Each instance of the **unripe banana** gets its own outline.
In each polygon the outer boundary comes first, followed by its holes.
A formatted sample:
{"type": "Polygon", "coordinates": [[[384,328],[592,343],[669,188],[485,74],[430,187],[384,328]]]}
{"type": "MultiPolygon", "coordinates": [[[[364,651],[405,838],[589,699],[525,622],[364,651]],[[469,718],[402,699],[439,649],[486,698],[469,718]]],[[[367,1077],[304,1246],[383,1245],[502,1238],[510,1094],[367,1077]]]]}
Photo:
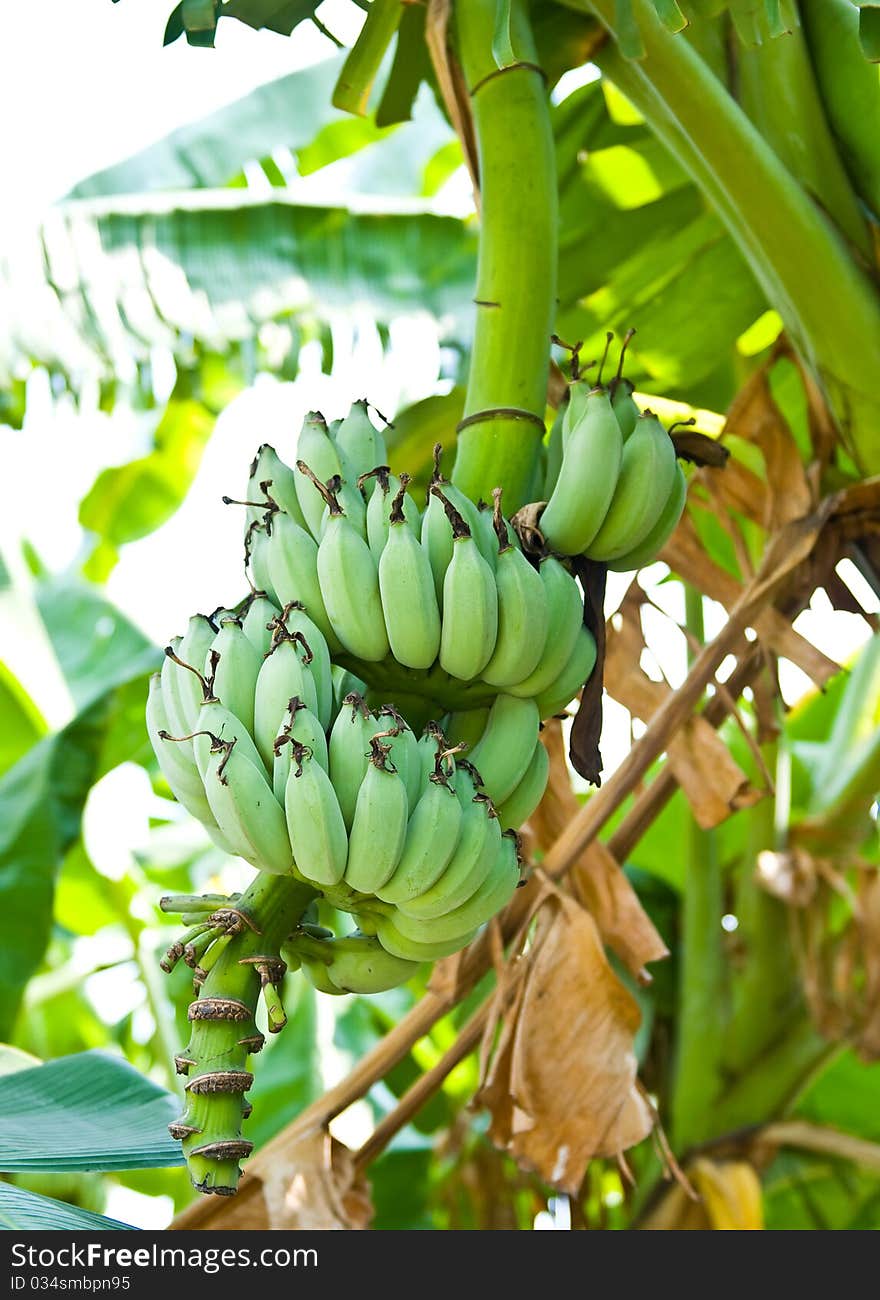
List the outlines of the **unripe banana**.
{"type": "Polygon", "coordinates": [[[477,504],[477,529],[473,536],[480,552],[494,571],[497,564],[499,544],[494,524],[493,507],[481,499],[477,504]]]}
{"type": "Polygon", "coordinates": [[[389,749],[377,736],[370,740],[370,756],[367,769],[357,796],[349,841],[345,880],[349,886],[363,893],[374,894],[392,876],[403,852],[407,830],[408,805],[406,787],[392,764],[388,761],[389,749]]]}
{"type": "MultiPolygon", "coordinates": [[[[404,936],[390,916],[379,915],[376,923],[378,940],[385,950],[398,958],[419,963],[438,960],[457,952],[472,939],[477,930],[462,939],[457,938],[450,941],[440,942],[428,941],[415,941],[404,936]]],[[[426,921],[425,925],[433,924],[426,921]]]]}
{"type": "Polygon", "coordinates": [[[254,589],[261,591],[277,604],[281,604],[273,583],[269,568],[270,548],[270,532],[274,527],[275,520],[288,518],[280,512],[267,515],[263,521],[254,523],[248,528],[245,538],[245,567],[250,571],[254,589]]]}
{"type": "Polygon", "coordinates": [[[547,455],[542,497],[545,501],[549,499],[558,480],[562,462],[563,450],[563,424],[565,416],[566,406],[561,404],[558,409],[546,445],[547,455]]]}
{"type": "Polygon", "coordinates": [[[480,740],[468,756],[470,761],[478,770],[485,790],[498,808],[512,793],[525,774],[533,755],[539,732],[540,716],[537,704],[531,699],[522,699],[506,694],[499,694],[493,703],[485,730],[480,740]]]}
{"type": "Polygon", "coordinates": [[[334,717],[338,714],[346,697],[351,694],[356,694],[362,698],[367,690],[367,685],[364,681],[348,670],[336,665],[331,664],[331,673],[333,696],[332,712],[334,717]]]}
{"type": "Polygon", "coordinates": [[[294,602],[299,602],[324,635],[331,653],[337,653],[342,647],[332,628],[325,606],[317,570],[318,546],[311,534],[300,528],[284,514],[276,514],[272,518],[266,558],[271,584],[277,600],[282,607],[294,602]]]}
{"type": "MultiPolygon", "coordinates": [[[[353,483],[337,475],[327,481],[332,488],[340,508],[349,524],[366,543],[367,537],[365,503],[360,489],[353,483]]],[[[331,513],[328,506],[325,506],[320,527],[320,538],[324,536],[331,513]]]]}
{"type": "Polygon", "coordinates": [[[549,627],[547,599],[544,583],[539,573],[520,550],[510,543],[510,534],[500,509],[501,489],[495,489],[494,525],[498,540],[499,550],[495,574],[498,603],[498,629],[496,643],[492,656],[482,672],[482,678],[492,685],[503,688],[519,683],[530,675],[537,666],[546,642],[549,627]]]}
{"type": "Polygon", "coordinates": [[[539,738],[536,744],[533,756],[523,777],[508,799],[498,809],[498,818],[502,829],[518,830],[528,819],[539,805],[545,792],[549,775],[549,754],[539,738]]]}
{"type": "Polygon", "coordinates": [[[687,480],[680,466],[676,463],[676,473],[672,490],[663,511],[652,529],[638,545],[627,553],[608,563],[609,569],[619,572],[635,570],[653,562],[676,528],[684,510],[687,497],[687,480]]]}
{"type": "MultiPolygon", "coordinates": [[[[387,454],[383,437],[375,428],[369,418],[367,401],[363,399],[354,402],[347,415],[331,435],[341,456],[356,479],[385,462],[387,454]]],[[[308,456],[300,457],[308,462],[308,456]]]]}
{"type": "Polygon", "coordinates": [[[300,527],[306,528],[307,524],[300,505],[297,492],[297,476],[291,468],[280,459],[274,448],[264,443],[259,449],[250,469],[247,492],[247,520],[249,524],[262,517],[274,505],[284,512],[300,527]],[[264,499],[266,503],[265,507],[256,503],[264,499]]]}
{"type": "Polygon", "coordinates": [[[260,594],[255,594],[249,601],[241,622],[243,632],[262,658],[270,651],[272,636],[272,624],[281,611],[268,598],[260,594]]]}
{"type": "Polygon", "coordinates": [[[454,531],[453,555],[445,574],[443,586],[443,612],[439,658],[442,668],[452,676],[468,682],[478,677],[490,659],[495,648],[498,625],[498,601],[494,573],[478,550],[468,525],[448,498],[436,486],[431,489],[435,496],[439,496],[454,531]]]}
{"type": "Polygon", "coordinates": [[[636,429],[624,447],[619,479],[610,507],[600,530],[582,549],[591,559],[608,561],[619,558],[637,547],[651,531],[660,517],[673,489],[676,471],[675,447],[667,432],[654,414],[647,410],[639,418],[636,429]]]}
{"type": "Polygon", "coordinates": [[[630,381],[622,378],[612,382],[610,390],[612,394],[612,407],[619,424],[624,442],[628,440],[634,431],[641,412],[632,395],[635,388],[630,381]]]}
{"type": "Polygon", "coordinates": [[[289,602],[276,620],[273,629],[275,640],[291,637],[299,640],[304,652],[304,660],[309,656],[307,666],[314,682],[317,700],[316,712],[323,727],[329,727],[333,709],[333,688],[330,653],[324,636],[317,624],[313,621],[299,602],[289,602]]]}
{"type": "Polygon", "coordinates": [[[407,525],[403,511],[403,499],[409,478],[403,474],[400,488],[391,505],[388,538],[379,560],[378,572],[383,614],[391,651],[396,661],[412,669],[429,669],[435,661],[440,648],[441,624],[432,571],[426,551],[407,525]]]}
{"type": "Polygon", "coordinates": [[[297,870],[306,879],[318,885],[336,885],[344,876],[348,847],[348,839],[338,800],[330,777],[309,749],[294,743],[285,794],[285,809],[287,828],[297,870]]]}
{"type": "MultiPolygon", "coordinates": [[[[464,521],[475,540],[478,550],[481,542],[486,545],[479,519],[479,512],[473,502],[444,478],[440,468],[442,448],[439,443],[434,446],[434,471],[429,489],[426,509],[422,517],[421,532],[422,545],[427,552],[433,575],[438,603],[442,607],[445,575],[454,553],[454,540],[452,522],[444,506],[443,497],[449,501],[464,521]],[[434,488],[441,488],[442,496],[435,493],[434,488]]],[[[492,566],[494,557],[488,561],[492,566]]]]}
{"type": "MultiPolygon", "coordinates": [[[[349,521],[340,506],[333,487],[317,484],[329,508],[327,524],[318,548],[317,569],[325,605],[333,630],[344,648],[357,658],[367,662],[380,661],[388,655],[389,647],[382,609],[377,568],[368,545],[349,521]]],[[[312,477],[309,467],[298,460],[297,467],[305,477],[312,477]]]]}
{"type": "MultiPolygon", "coordinates": [[[[330,976],[329,965],[318,957],[303,957],[298,954],[303,972],[316,991],[333,996],[340,996],[345,992],[333,982],[330,976]]],[[[284,953],[289,949],[290,943],[284,947],[284,953]]]]}
{"type": "Polygon", "coordinates": [[[500,848],[501,828],[490,799],[478,790],[472,778],[466,774],[467,764],[458,764],[456,772],[456,792],[462,807],[462,819],[458,842],[446,868],[435,883],[416,898],[399,902],[398,910],[414,917],[425,919],[436,917],[452,910],[471,897],[487,877],[500,848]]]}
{"type": "Polygon", "coordinates": [[[407,981],[416,971],[417,963],[394,957],[383,948],[377,938],[357,932],[337,938],[317,939],[307,936],[294,936],[288,946],[309,964],[309,977],[313,965],[320,963],[335,991],[359,994],[375,994],[394,988],[407,981]]]}
{"type": "Polygon", "coordinates": [[[596,645],[593,634],[583,625],[580,630],[568,663],[554,683],[538,696],[535,702],[541,719],[557,716],[567,706],[578,693],[592,673],[596,660],[596,645]]]}
{"type": "Polygon", "coordinates": [[[418,800],[422,785],[422,764],[416,736],[400,713],[392,705],[385,705],[377,711],[380,722],[386,729],[380,732],[372,732],[374,736],[378,734],[389,746],[391,761],[396,768],[407,790],[408,806],[411,811],[418,800]]]}
{"type": "Polygon", "coordinates": [[[262,766],[257,767],[235,741],[224,742],[218,739],[211,744],[205,775],[205,789],[210,806],[221,832],[239,855],[258,869],[282,876],[293,871],[293,856],[282,809],[275,798],[262,766]]]}
{"type": "Polygon", "coordinates": [[[162,668],[163,689],[166,696],[166,708],[170,725],[175,734],[181,735],[191,731],[196,724],[204,694],[202,672],[208,652],[217,633],[212,621],[202,615],[195,615],[189,620],[186,632],[175,647],[172,643],[177,659],[167,656],[162,668]]]}
{"type": "Polygon", "coordinates": [[[179,742],[164,739],[168,735],[179,735],[167,715],[161,681],[159,674],[153,674],[150,679],[146,715],[147,730],[161,772],[176,799],[193,816],[203,823],[214,825],[214,818],[207,800],[202,780],[194,760],[191,742],[179,742]]]}
{"type": "MultiPolygon", "coordinates": [[[[329,433],[323,417],[319,412],[310,412],[305,418],[297,443],[297,461],[303,461],[312,469],[316,480],[322,483],[336,476],[345,477],[338,450],[329,433]]],[[[309,530],[316,541],[320,540],[326,500],[316,488],[314,480],[300,476],[295,480],[295,488],[298,500],[309,530]]]]}
{"type": "Polygon", "coordinates": [[[449,714],[444,721],[443,730],[450,747],[465,746],[464,752],[468,758],[479,741],[485,730],[490,710],[488,706],[484,708],[465,710],[449,714]]]}
{"type": "MultiPolygon", "coordinates": [[[[401,480],[391,474],[388,466],[380,464],[358,482],[374,477],[375,483],[366,506],[366,532],[368,544],[377,564],[387,542],[389,531],[389,519],[391,503],[401,489],[401,480]]],[[[404,491],[402,507],[405,524],[418,540],[421,532],[421,518],[417,504],[408,492],[404,491]]]]}
{"type": "Polygon", "coordinates": [[[240,719],[247,729],[253,733],[254,721],[254,692],[262,662],[261,656],[250,642],[237,621],[229,620],[221,623],[220,629],[212,642],[205,663],[205,672],[215,697],[240,719]]]}
{"type": "Polygon", "coordinates": [[[351,830],[359,789],[367,771],[370,752],[370,741],[377,728],[375,720],[366,705],[360,693],[352,692],[345,697],[331,730],[329,742],[329,771],[339,802],[346,827],[351,830]]]}
{"type": "Polygon", "coordinates": [[[278,642],[263,662],[257,677],[253,701],[253,735],[259,752],[269,772],[273,769],[274,743],[287,717],[291,700],[297,696],[313,714],[317,714],[317,696],[315,684],[308,665],[304,662],[305,654],[300,641],[286,637],[278,642]]]}
{"type": "Polygon", "coordinates": [[[205,782],[211,746],[215,737],[224,742],[236,741],[238,752],[247,756],[258,768],[262,768],[263,762],[249,731],[240,719],[216,699],[206,699],[201,706],[198,719],[198,728],[192,735],[193,752],[196,764],[200,774],[205,782]]]}
{"type": "Polygon", "coordinates": [[[403,938],[418,943],[457,943],[462,946],[469,941],[476,929],[487,921],[506,905],[520,882],[521,870],[517,839],[511,832],[505,832],[488,876],[469,899],[452,910],[429,920],[414,917],[400,910],[394,916],[393,923],[396,930],[403,938]]]}
{"type": "Polygon", "coordinates": [[[398,863],[389,880],[372,891],[385,902],[396,903],[417,897],[432,886],[446,869],[458,842],[462,818],[462,809],[454,787],[443,769],[442,755],[438,754],[434,771],[409,820],[406,832],[406,841],[398,863]]]}
{"type": "Polygon", "coordinates": [[[327,740],[319,720],[300,698],[295,696],[290,700],[287,717],[273,745],[273,791],[280,804],[284,804],[287,780],[295,745],[303,746],[310,750],[314,759],[328,772],[329,768],[327,740]]]}
{"type": "Polygon", "coordinates": [[[573,651],[583,620],[583,597],[577,583],[555,556],[547,556],[540,562],[539,573],[545,588],[548,614],[548,632],[538,665],[528,677],[508,688],[508,693],[520,697],[535,697],[548,688],[564,669],[573,651]]]}
{"type": "MultiPolygon", "coordinates": [[[[555,551],[569,556],[583,553],[598,531],[611,505],[620,469],[623,444],[621,431],[605,388],[595,388],[588,393],[583,411],[574,424],[564,446],[562,465],[557,483],[540,518],[541,531],[555,551]]],[[[573,392],[570,402],[570,411],[577,398],[573,392]]]]}

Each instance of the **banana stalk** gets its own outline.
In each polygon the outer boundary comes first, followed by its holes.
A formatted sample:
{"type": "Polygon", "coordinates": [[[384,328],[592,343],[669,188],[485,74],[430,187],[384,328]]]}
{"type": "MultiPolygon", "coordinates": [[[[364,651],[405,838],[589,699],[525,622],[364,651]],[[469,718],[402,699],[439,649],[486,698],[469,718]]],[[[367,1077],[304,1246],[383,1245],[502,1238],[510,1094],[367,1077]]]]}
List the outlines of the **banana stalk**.
{"type": "Polygon", "coordinates": [[[454,14],[459,55],[471,98],[478,151],[482,227],[475,298],[477,315],[470,374],[452,481],[472,499],[490,501],[493,488],[503,485],[507,510],[512,514],[527,500],[544,432],[549,349],[555,309],[557,262],[557,194],[554,147],[543,73],[538,66],[525,0],[512,0],[506,26],[505,51],[493,52],[497,0],[465,0],[456,4],[454,14]]]}

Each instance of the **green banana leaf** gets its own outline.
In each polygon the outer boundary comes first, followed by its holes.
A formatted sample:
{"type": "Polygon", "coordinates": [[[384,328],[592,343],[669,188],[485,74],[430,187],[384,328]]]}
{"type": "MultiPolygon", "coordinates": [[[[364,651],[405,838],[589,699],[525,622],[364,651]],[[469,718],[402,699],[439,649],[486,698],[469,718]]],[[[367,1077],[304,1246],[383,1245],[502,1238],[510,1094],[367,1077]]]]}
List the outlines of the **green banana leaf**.
{"type": "Polygon", "coordinates": [[[43,1231],[105,1231],[136,1230],[127,1224],[0,1181],[0,1231],[30,1232],[43,1231]]]}
{"type": "Polygon", "coordinates": [[[6,665],[0,661],[0,776],[16,763],[46,732],[46,724],[38,709],[22,685],[6,665]]]}
{"type": "Polygon", "coordinates": [[[0,1170],[7,1173],[27,1171],[112,1170],[171,1167],[183,1163],[180,1149],[165,1129],[180,1107],[176,1099],[120,1058],[96,1050],[62,1058],[0,1077],[0,1170]]]}

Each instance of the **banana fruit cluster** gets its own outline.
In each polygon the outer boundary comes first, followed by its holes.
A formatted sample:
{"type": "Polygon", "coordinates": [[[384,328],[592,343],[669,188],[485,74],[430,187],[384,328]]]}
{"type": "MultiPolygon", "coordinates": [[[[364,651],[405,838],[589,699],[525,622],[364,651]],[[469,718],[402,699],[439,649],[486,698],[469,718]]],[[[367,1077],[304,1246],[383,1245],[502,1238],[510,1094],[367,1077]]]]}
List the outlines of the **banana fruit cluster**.
{"type": "Polygon", "coordinates": [[[654,560],[678,524],[686,502],[687,482],[668,431],[651,410],[641,411],[634,400],[632,384],[619,372],[607,387],[576,377],[570,384],[567,406],[562,408],[551,432],[547,450],[545,485],[546,504],[539,517],[539,527],[550,548],[561,556],[583,555],[606,564],[612,570],[624,572],[640,568],[654,560]]]}

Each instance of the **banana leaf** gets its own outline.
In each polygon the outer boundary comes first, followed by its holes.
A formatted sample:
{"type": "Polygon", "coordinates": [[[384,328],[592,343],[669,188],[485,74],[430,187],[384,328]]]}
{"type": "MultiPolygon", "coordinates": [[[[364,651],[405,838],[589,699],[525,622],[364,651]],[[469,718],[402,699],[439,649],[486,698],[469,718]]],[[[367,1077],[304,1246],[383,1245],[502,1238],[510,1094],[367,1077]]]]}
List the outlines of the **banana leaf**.
{"type": "Polygon", "coordinates": [[[133,1230],[130,1225],[54,1199],[33,1193],[19,1187],[0,1182],[0,1231],[32,1232],[43,1231],[84,1231],[95,1232],[133,1230]]]}

